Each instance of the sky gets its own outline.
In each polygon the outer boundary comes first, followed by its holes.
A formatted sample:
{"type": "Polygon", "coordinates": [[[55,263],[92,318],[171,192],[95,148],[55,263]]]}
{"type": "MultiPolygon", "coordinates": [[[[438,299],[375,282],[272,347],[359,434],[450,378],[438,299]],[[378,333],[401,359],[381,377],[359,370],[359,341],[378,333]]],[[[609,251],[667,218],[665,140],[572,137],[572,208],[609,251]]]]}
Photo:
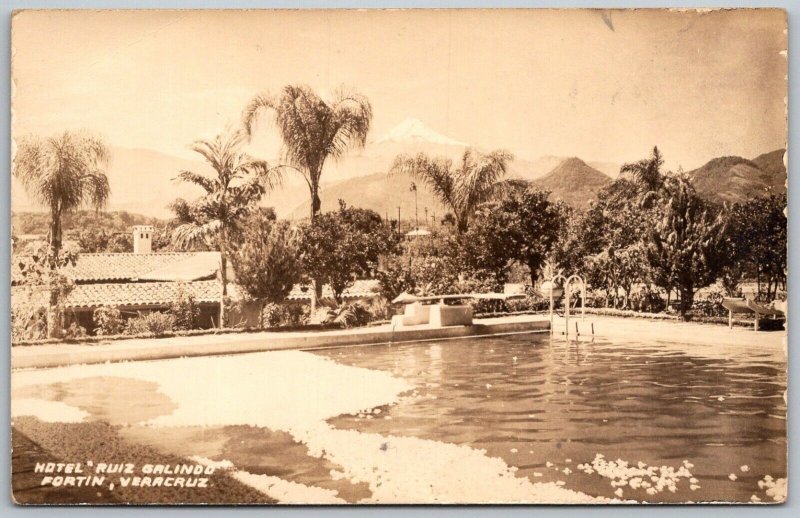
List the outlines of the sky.
{"type": "MultiPolygon", "coordinates": [[[[52,134],[68,129],[87,129],[105,137],[114,146],[152,149],[184,158],[193,158],[188,145],[238,123],[245,104],[258,92],[277,92],[286,84],[305,83],[324,95],[345,84],[367,96],[375,110],[370,140],[377,140],[403,120],[414,117],[443,135],[487,149],[504,148],[530,160],[546,154],[622,163],[645,157],[654,144],[666,155],[668,168],[692,169],[720,155],[754,156],[785,146],[786,48],[786,21],[783,11],[535,10],[327,11],[27,11],[14,15],[12,24],[13,134],[52,134]]],[[[266,126],[253,145],[262,156],[270,156],[278,144],[274,130],[266,126]]]]}

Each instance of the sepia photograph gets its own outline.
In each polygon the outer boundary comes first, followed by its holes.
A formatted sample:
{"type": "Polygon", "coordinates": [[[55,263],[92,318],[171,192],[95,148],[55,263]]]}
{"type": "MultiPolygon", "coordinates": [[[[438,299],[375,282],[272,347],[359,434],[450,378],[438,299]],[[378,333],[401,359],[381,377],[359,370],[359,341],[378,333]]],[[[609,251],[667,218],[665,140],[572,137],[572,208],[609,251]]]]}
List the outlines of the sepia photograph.
{"type": "Polygon", "coordinates": [[[699,504],[781,505],[787,501],[787,228],[788,28],[784,9],[636,9],[16,10],[11,17],[10,265],[10,350],[11,495],[16,505],[699,504]]]}

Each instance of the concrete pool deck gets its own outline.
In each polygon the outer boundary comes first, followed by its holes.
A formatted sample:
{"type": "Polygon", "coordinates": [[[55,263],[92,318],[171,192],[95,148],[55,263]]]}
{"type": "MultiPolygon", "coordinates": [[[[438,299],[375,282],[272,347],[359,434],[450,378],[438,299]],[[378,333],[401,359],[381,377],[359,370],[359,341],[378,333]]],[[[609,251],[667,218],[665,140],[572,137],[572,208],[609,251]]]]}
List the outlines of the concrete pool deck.
{"type": "Polygon", "coordinates": [[[324,331],[263,332],[160,338],[137,338],[88,344],[54,344],[11,347],[11,370],[125,361],[154,360],[186,357],[233,354],[279,350],[306,350],[346,346],[409,342],[520,333],[545,332],[549,329],[549,319],[542,315],[524,315],[486,319],[476,319],[473,325],[436,328],[425,325],[394,329],[389,324],[365,328],[324,331]]]}
{"type": "MultiPolygon", "coordinates": [[[[389,324],[374,327],[325,331],[263,332],[160,338],[142,338],[85,344],[54,344],[11,347],[11,365],[13,370],[125,361],[149,360],[281,350],[307,350],[358,345],[369,345],[548,331],[550,323],[548,315],[515,315],[475,320],[475,325],[438,328],[423,325],[393,330],[389,324]]],[[[753,350],[784,358],[786,357],[786,331],[753,331],[747,328],[729,328],[721,325],[587,315],[584,320],[575,317],[570,320],[570,327],[574,330],[574,322],[578,322],[582,340],[591,339],[589,323],[594,323],[594,337],[631,341],[643,340],[688,345],[702,348],[715,355],[746,353],[753,350]]],[[[563,319],[557,318],[554,326],[557,333],[563,332],[563,319]]]]}
{"type": "MultiPolygon", "coordinates": [[[[784,339],[787,335],[785,331],[754,331],[750,328],[740,327],[729,328],[723,325],[675,321],[671,320],[654,320],[635,318],[626,318],[586,315],[585,322],[593,322],[595,335],[610,338],[645,338],[649,340],[695,344],[727,346],[745,346],[760,345],[781,350],[784,344],[784,339]]],[[[563,330],[563,319],[559,319],[554,326],[557,332],[563,330]]],[[[585,325],[579,324],[583,334],[585,325]]]]}
{"type": "MultiPolygon", "coordinates": [[[[575,321],[577,321],[580,333],[579,341],[592,340],[590,323],[594,324],[594,337],[613,341],[658,343],[675,350],[679,350],[691,354],[719,358],[751,357],[756,356],[782,361],[786,361],[788,354],[788,336],[786,331],[753,331],[751,327],[735,327],[731,329],[724,325],[638,318],[608,317],[587,314],[585,320],[574,317],[570,317],[570,338],[574,340],[575,321]]],[[[557,318],[554,323],[555,335],[563,337],[565,323],[563,318],[557,318]]]]}

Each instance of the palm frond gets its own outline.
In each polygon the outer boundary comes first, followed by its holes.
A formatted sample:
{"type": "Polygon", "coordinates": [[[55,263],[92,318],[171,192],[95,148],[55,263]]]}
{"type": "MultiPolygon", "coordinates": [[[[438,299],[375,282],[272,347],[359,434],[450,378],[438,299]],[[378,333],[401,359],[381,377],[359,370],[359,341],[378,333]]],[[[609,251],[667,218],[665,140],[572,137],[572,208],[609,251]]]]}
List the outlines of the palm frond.
{"type": "Polygon", "coordinates": [[[527,182],[516,180],[501,181],[508,169],[508,164],[513,158],[512,154],[501,149],[487,154],[483,154],[473,149],[466,149],[462,156],[457,169],[453,169],[453,161],[444,157],[431,158],[423,153],[414,156],[400,155],[394,160],[389,174],[404,174],[427,185],[445,206],[451,210],[461,230],[465,229],[470,215],[481,204],[512,190],[528,188],[527,182]]]}
{"type": "Polygon", "coordinates": [[[442,157],[432,158],[423,153],[419,153],[415,156],[401,155],[396,157],[390,169],[390,174],[403,174],[423,183],[433,192],[445,206],[454,210],[457,203],[456,194],[456,184],[452,168],[452,160],[442,157]]]}
{"type": "Polygon", "coordinates": [[[212,242],[220,236],[225,236],[236,229],[237,225],[251,213],[263,196],[281,183],[282,171],[276,168],[270,168],[267,162],[255,159],[241,150],[246,141],[245,133],[241,131],[226,131],[212,139],[196,141],[192,147],[207,160],[216,173],[216,177],[212,178],[189,171],[183,171],[177,176],[181,180],[199,185],[207,192],[192,203],[177,199],[172,208],[176,215],[177,226],[172,235],[174,243],[179,247],[191,247],[199,244],[214,246],[212,242]]]}
{"type": "Polygon", "coordinates": [[[81,185],[83,194],[82,198],[84,203],[98,209],[105,206],[110,196],[110,186],[107,176],[101,172],[92,172],[84,175],[81,179],[81,185]]]}
{"type": "Polygon", "coordinates": [[[190,148],[202,156],[218,174],[225,171],[224,158],[221,151],[221,146],[220,137],[218,136],[212,140],[199,140],[193,143],[190,148]]]}
{"type": "Polygon", "coordinates": [[[252,134],[255,122],[263,109],[273,110],[277,127],[283,143],[281,158],[284,163],[297,169],[308,183],[312,196],[312,207],[317,211],[319,184],[325,162],[330,157],[338,160],[350,147],[364,147],[371,123],[372,108],[367,98],[359,94],[340,89],[328,103],[314,92],[309,86],[301,84],[291,84],[284,87],[278,96],[260,95],[253,98],[243,112],[243,126],[248,134],[252,134]]]}
{"type": "Polygon", "coordinates": [[[185,200],[181,198],[178,198],[169,205],[169,209],[175,214],[174,221],[178,224],[188,223],[192,221],[191,211],[191,207],[189,203],[185,200]]]}
{"type": "Polygon", "coordinates": [[[487,201],[498,192],[496,185],[507,172],[507,164],[513,159],[513,155],[505,151],[495,151],[485,155],[473,149],[467,149],[464,153],[457,183],[456,196],[458,200],[459,211],[463,225],[471,212],[479,205],[487,201]]]}
{"type": "Polygon", "coordinates": [[[92,206],[98,208],[105,204],[110,194],[110,189],[105,169],[110,158],[109,148],[101,139],[82,133],[65,132],[59,135],[45,139],[30,136],[20,139],[13,162],[13,173],[22,183],[28,194],[37,201],[58,213],[74,210],[82,206],[92,206]]]}
{"type": "Polygon", "coordinates": [[[661,170],[664,163],[663,157],[656,145],[653,149],[649,158],[640,160],[632,163],[626,163],[621,166],[620,171],[622,173],[630,174],[634,181],[635,181],[647,190],[656,190],[663,182],[663,178],[661,170]]]}
{"type": "Polygon", "coordinates": [[[490,199],[497,199],[506,197],[512,194],[524,192],[533,186],[530,181],[518,178],[512,178],[510,179],[500,180],[492,186],[489,196],[490,199]]]}
{"type": "Polygon", "coordinates": [[[214,180],[201,174],[186,170],[182,170],[178,175],[176,179],[190,183],[194,183],[204,189],[208,193],[213,193],[216,189],[216,184],[214,180]]]}
{"type": "Polygon", "coordinates": [[[350,147],[364,148],[373,115],[371,104],[365,96],[351,92],[339,91],[331,109],[332,115],[331,120],[333,132],[329,146],[329,153],[335,158],[341,157],[350,147]]]}
{"type": "Polygon", "coordinates": [[[261,111],[265,109],[274,109],[277,104],[272,96],[266,93],[263,93],[255,96],[246,106],[242,114],[242,125],[247,136],[252,136],[253,130],[256,122],[261,111]]]}
{"type": "Polygon", "coordinates": [[[283,185],[283,170],[279,167],[270,167],[266,161],[254,159],[247,155],[242,155],[241,162],[236,169],[247,175],[258,179],[261,184],[267,193],[283,185]]]}
{"type": "Polygon", "coordinates": [[[187,249],[196,245],[203,245],[210,246],[218,235],[222,226],[221,221],[216,219],[202,224],[192,223],[186,223],[179,225],[173,230],[172,239],[176,246],[183,249],[187,249]]]}

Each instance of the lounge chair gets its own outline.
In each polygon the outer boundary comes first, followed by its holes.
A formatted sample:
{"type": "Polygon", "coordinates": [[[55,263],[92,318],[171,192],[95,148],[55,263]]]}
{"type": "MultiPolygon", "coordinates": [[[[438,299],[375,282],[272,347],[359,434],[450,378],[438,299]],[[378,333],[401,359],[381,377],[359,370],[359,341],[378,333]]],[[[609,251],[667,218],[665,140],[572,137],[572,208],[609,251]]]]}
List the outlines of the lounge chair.
{"type": "Polygon", "coordinates": [[[733,314],[743,314],[754,315],[754,330],[759,331],[759,318],[763,316],[772,317],[779,317],[784,316],[784,312],[778,309],[773,308],[753,301],[740,298],[724,298],[722,304],[729,312],[729,328],[733,327],[733,314]]]}

